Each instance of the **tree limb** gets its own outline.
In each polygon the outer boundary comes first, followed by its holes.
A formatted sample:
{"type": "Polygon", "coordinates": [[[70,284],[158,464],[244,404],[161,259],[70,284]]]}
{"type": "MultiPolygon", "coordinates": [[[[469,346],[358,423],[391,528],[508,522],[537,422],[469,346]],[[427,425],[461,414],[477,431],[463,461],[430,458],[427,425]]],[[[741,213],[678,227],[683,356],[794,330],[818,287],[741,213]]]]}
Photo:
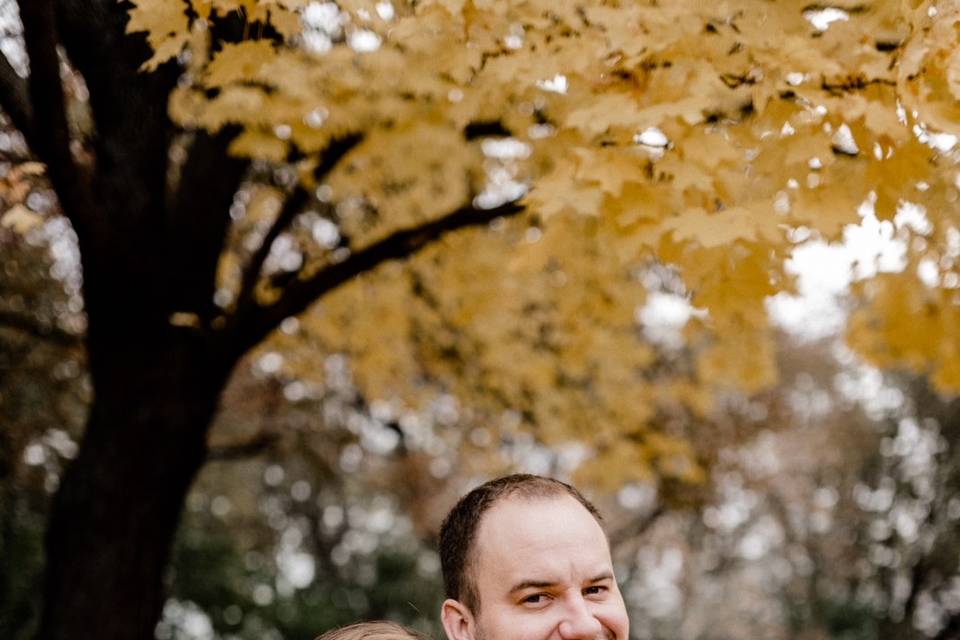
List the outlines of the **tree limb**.
{"type": "Polygon", "coordinates": [[[262,268],[270,252],[271,247],[280,234],[288,228],[303,209],[309,201],[309,194],[299,185],[288,198],[257,249],[251,256],[242,273],[240,288],[237,297],[237,313],[241,313],[255,303],[254,291],[260,276],[262,268]]]}
{"type": "MultiPolygon", "coordinates": [[[[300,185],[289,197],[258,248],[251,257],[242,274],[240,289],[237,298],[237,313],[242,313],[255,303],[254,292],[264,264],[277,237],[290,226],[309,201],[309,194],[300,185]]],[[[316,179],[321,182],[337,165],[344,156],[362,141],[361,134],[353,134],[332,140],[323,153],[319,164],[313,173],[316,179]]]]}
{"type": "Polygon", "coordinates": [[[28,85],[26,80],[20,77],[10,63],[6,56],[0,53],[0,106],[8,116],[14,127],[18,129],[28,141],[32,138],[33,109],[30,101],[28,85]]]}
{"type": "Polygon", "coordinates": [[[314,175],[317,181],[321,181],[325,179],[334,168],[338,165],[342,158],[360,143],[363,139],[363,135],[355,133],[334,139],[323,152],[319,163],[314,171],[314,175]]]}
{"type": "Polygon", "coordinates": [[[65,106],[65,96],[60,77],[60,61],[57,49],[57,30],[52,0],[18,0],[24,31],[24,37],[31,70],[27,83],[29,102],[32,107],[32,125],[25,134],[34,153],[48,167],[48,174],[60,200],[61,207],[82,238],[87,227],[79,217],[90,213],[90,199],[86,197],[84,184],[70,148],[70,135],[65,106]]]}
{"type": "Polygon", "coordinates": [[[286,318],[300,313],[325,294],[337,288],[357,276],[370,271],[388,261],[410,257],[423,248],[450,232],[470,227],[484,225],[498,218],[516,215],[525,209],[515,201],[490,209],[479,209],[472,205],[462,207],[439,218],[414,228],[397,231],[387,237],[353,253],[343,261],[328,266],[307,279],[294,282],[287,286],[278,301],[266,307],[254,307],[236,318],[234,334],[227,337],[231,342],[229,348],[239,350],[240,355],[262,340],[286,318]]]}
{"type": "Polygon", "coordinates": [[[41,160],[48,165],[52,179],[60,185],[74,173],[69,144],[69,129],[65,109],[65,96],[60,77],[60,63],[57,51],[57,41],[53,5],[51,0],[19,0],[20,13],[24,28],[24,37],[31,68],[28,84],[28,95],[35,110],[34,115],[35,121],[43,125],[36,127],[31,141],[35,152],[41,160]]]}
{"type": "MultiPolygon", "coordinates": [[[[108,335],[135,325],[131,316],[157,316],[182,309],[169,309],[171,279],[161,266],[167,263],[172,252],[165,224],[167,217],[167,179],[170,162],[168,154],[175,129],[168,115],[167,100],[181,73],[177,61],[170,60],[151,73],[140,73],[139,68],[152,52],[143,33],[126,34],[131,4],[114,0],[43,0],[55,3],[59,41],[75,70],[82,75],[89,93],[89,103],[95,132],[90,141],[96,164],[86,181],[83,207],[79,207],[85,227],[77,229],[84,266],[84,292],[91,336],[108,335]],[[115,312],[115,296],[117,291],[126,291],[130,315],[120,321],[115,312]]],[[[35,0],[19,0],[22,5],[33,5],[35,0]]]]}
{"type": "Polygon", "coordinates": [[[228,146],[239,131],[237,127],[229,126],[214,135],[200,131],[195,134],[168,209],[166,231],[168,237],[167,246],[172,254],[167,262],[170,266],[168,291],[171,296],[170,309],[196,312],[205,325],[217,311],[213,303],[218,261],[228,233],[230,205],[249,165],[248,160],[231,157],[227,152],[228,146]]]}

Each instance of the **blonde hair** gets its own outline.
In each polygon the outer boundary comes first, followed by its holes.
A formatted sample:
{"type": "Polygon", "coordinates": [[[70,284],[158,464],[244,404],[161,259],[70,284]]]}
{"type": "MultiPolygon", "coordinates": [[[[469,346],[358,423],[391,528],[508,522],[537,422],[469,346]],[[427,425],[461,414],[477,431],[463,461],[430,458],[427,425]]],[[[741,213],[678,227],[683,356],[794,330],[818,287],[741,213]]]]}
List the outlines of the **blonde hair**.
{"type": "Polygon", "coordinates": [[[354,624],[324,633],[314,640],[427,640],[426,636],[395,623],[387,621],[375,621],[354,624]]]}

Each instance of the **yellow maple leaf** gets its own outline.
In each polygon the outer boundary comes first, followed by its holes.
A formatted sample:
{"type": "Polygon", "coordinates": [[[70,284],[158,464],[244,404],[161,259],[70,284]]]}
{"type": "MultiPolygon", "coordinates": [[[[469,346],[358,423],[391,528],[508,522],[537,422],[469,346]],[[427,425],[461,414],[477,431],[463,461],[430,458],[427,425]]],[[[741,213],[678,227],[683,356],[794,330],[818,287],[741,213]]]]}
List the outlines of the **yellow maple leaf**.
{"type": "Polygon", "coordinates": [[[273,60],[274,46],[270,40],[249,40],[238,43],[225,43],[220,51],[216,53],[206,68],[204,80],[205,85],[212,88],[221,87],[233,83],[246,81],[261,80],[260,72],[264,65],[273,60]]]}
{"type": "Polygon", "coordinates": [[[178,55],[190,41],[190,35],[182,32],[165,39],[156,46],[154,55],[142,64],[140,68],[143,71],[154,71],[161,64],[178,55]]]}
{"type": "Polygon", "coordinates": [[[644,151],[638,148],[613,148],[584,148],[574,149],[573,153],[579,160],[576,178],[587,184],[597,183],[604,193],[615,195],[620,193],[625,182],[634,182],[643,178],[644,167],[649,163],[649,159],[644,151]]]}
{"type": "Polygon", "coordinates": [[[837,240],[841,238],[845,225],[860,224],[859,208],[867,196],[867,186],[846,182],[836,184],[818,185],[811,187],[804,185],[785,193],[785,197],[789,203],[790,211],[789,218],[792,223],[818,230],[826,240],[837,240]]]}
{"type": "Polygon", "coordinates": [[[787,148],[785,160],[789,165],[801,165],[804,169],[812,166],[823,167],[828,166],[836,161],[832,150],[833,144],[833,136],[820,129],[801,135],[795,135],[782,139],[781,143],[787,148]]]}
{"type": "Polygon", "coordinates": [[[271,125],[271,114],[266,108],[270,103],[270,98],[265,90],[257,87],[240,85],[231,85],[224,89],[213,99],[209,101],[195,93],[190,97],[184,97],[184,104],[178,105],[186,111],[189,107],[197,104],[197,99],[202,100],[196,122],[207,130],[216,131],[228,123],[271,125]]]}
{"type": "Polygon", "coordinates": [[[126,33],[146,32],[148,42],[154,51],[153,56],[141,65],[141,70],[151,71],[156,69],[159,65],[178,55],[189,40],[189,20],[187,16],[187,3],[183,0],[131,0],[133,7],[129,12],[130,18],[126,27],[126,33]]]}
{"type": "Polygon", "coordinates": [[[765,298],[786,287],[787,280],[783,273],[783,258],[772,251],[770,246],[765,244],[742,244],[734,251],[717,248],[688,247],[683,252],[664,255],[680,268],[684,282],[693,293],[691,302],[695,307],[707,310],[711,327],[719,333],[740,333],[745,325],[756,330],[766,327],[767,321],[764,305],[765,298]]]}
{"type": "Polygon", "coordinates": [[[652,185],[644,181],[633,181],[623,184],[617,196],[608,195],[604,198],[602,210],[604,218],[612,221],[617,229],[626,234],[634,233],[636,225],[661,221],[678,209],[679,201],[671,190],[661,185],[652,185]]]}
{"type": "Polygon", "coordinates": [[[269,13],[269,21],[284,38],[289,39],[302,33],[302,22],[300,14],[296,11],[279,6],[270,8],[269,13]]]}
{"type": "Polygon", "coordinates": [[[672,232],[676,241],[693,241],[706,248],[712,248],[728,245],[737,240],[756,241],[778,241],[784,236],[780,228],[784,222],[777,214],[771,204],[758,202],[746,206],[738,205],[711,213],[699,208],[693,207],[663,221],[661,226],[665,232],[672,232]]]}
{"type": "Polygon", "coordinates": [[[598,213],[603,199],[603,192],[595,186],[584,185],[576,178],[577,164],[570,160],[562,160],[557,162],[552,172],[537,181],[532,189],[523,199],[524,204],[535,210],[542,216],[547,217],[570,211],[583,214],[594,215],[598,213]]]}
{"type": "Polygon", "coordinates": [[[724,164],[733,163],[743,159],[744,152],[736,146],[729,137],[721,133],[696,129],[685,135],[681,141],[676,144],[678,154],[686,161],[700,166],[708,170],[712,170],[724,164]]]}
{"type": "Polygon", "coordinates": [[[286,158],[289,147],[287,142],[279,139],[272,133],[257,129],[247,128],[236,138],[231,143],[228,150],[231,155],[279,162],[286,158]]]}
{"type": "Polygon", "coordinates": [[[914,138],[910,138],[902,144],[881,149],[880,159],[872,156],[867,166],[866,181],[875,191],[877,197],[876,204],[876,216],[881,219],[891,219],[896,212],[899,202],[906,199],[914,190],[916,184],[927,177],[936,152],[914,138]]]}
{"type": "Polygon", "coordinates": [[[699,95],[642,107],[634,96],[623,93],[598,95],[585,106],[574,109],[566,116],[564,125],[580,129],[592,135],[601,134],[612,129],[627,129],[631,131],[639,131],[658,126],[666,119],[677,117],[691,124],[701,122],[711,103],[708,95],[699,95]]]}

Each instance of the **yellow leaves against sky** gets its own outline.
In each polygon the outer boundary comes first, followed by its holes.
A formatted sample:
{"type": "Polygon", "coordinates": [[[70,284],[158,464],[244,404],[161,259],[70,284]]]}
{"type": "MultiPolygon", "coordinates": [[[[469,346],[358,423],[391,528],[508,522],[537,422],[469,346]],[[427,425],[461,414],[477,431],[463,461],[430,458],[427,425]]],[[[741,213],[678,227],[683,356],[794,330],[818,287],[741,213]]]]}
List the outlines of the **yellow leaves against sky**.
{"type": "MultiPolygon", "coordinates": [[[[473,0],[343,1],[339,13],[315,20],[307,3],[293,0],[194,0],[189,6],[181,0],[134,0],[129,31],[144,32],[155,52],[146,69],[190,51],[190,72],[170,99],[170,114],[182,127],[217,131],[230,122],[244,129],[231,147],[233,153],[275,163],[306,157],[309,164],[335,136],[357,132],[365,139],[324,183],[336,208],[336,224],[354,249],[467,204],[497,177],[509,176],[528,209],[527,218],[450,236],[401,267],[393,264],[331,294],[309,315],[308,332],[323,348],[348,352],[368,393],[417,398],[439,388],[476,401],[479,413],[518,409],[549,440],[628,424],[642,449],[610,452],[666,473],[656,460],[683,455],[666,447],[651,455],[658,402],[652,389],[686,389],[684,404],[705,409],[704,394],[689,390],[730,384],[752,393],[774,382],[778,373],[763,300],[793,286],[783,269],[800,227],[806,237],[837,241],[866,207],[888,221],[906,201],[924,208],[938,240],[957,227],[957,152],[934,148],[929,134],[960,131],[960,3],[954,0],[840,2],[829,22],[807,0],[637,3],[473,0]],[[634,316],[646,293],[636,273],[651,264],[670,264],[679,272],[679,291],[704,311],[692,356],[697,364],[682,379],[660,380],[650,373],[658,351],[643,339],[634,316]],[[211,43],[197,36],[201,18],[242,10],[248,29],[241,43],[211,43]],[[525,152],[507,160],[489,153],[464,130],[471,123],[499,124],[525,152]],[[271,25],[282,37],[267,40],[257,22],[271,25]]],[[[955,345],[955,288],[918,288],[909,273],[885,276],[861,293],[871,304],[854,317],[850,340],[879,364],[928,370],[944,388],[960,384],[960,345],[955,345]]],[[[676,462],[674,474],[696,473],[676,462]]]]}
{"type": "Polygon", "coordinates": [[[869,304],[853,314],[848,331],[848,342],[870,362],[881,367],[905,367],[917,373],[929,375],[938,389],[949,393],[957,393],[960,389],[960,333],[956,329],[960,320],[960,308],[957,303],[955,290],[932,290],[911,277],[904,277],[897,274],[885,274],[863,284],[869,304]]]}

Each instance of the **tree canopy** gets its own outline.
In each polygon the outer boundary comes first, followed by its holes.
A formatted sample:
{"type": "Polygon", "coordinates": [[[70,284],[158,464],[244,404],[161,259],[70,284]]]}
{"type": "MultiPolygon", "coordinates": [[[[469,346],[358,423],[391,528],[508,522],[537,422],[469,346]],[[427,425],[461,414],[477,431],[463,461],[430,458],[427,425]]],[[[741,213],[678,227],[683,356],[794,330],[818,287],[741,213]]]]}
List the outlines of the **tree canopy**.
{"type": "MultiPolygon", "coordinates": [[[[301,226],[273,247],[273,267],[304,283],[320,268],[401,229],[415,227],[469,202],[484,209],[521,196],[527,214],[518,222],[455,235],[421,253],[405,268],[390,267],[329,295],[310,316],[304,331],[329,349],[347,352],[370,396],[418,399],[437,386],[472,404],[489,420],[513,409],[547,441],[579,440],[587,433],[626,472],[645,468],[692,479],[698,475],[682,440],[663,432],[662,416],[678,404],[702,411],[716,390],[760,391],[776,381],[777,371],[765,300],[795,284],[783,265],[795,246],[812,236],[835,242],[866,214],[891,222],[906,208],[922,211],[924,224],[901,228],[910,247],[904,271],[876,278],[860,289],[862,304],[851,321],[849,341],[871,362],[926,373],[946,393],[959,386],[954,325],[957,165],[941,134],[957,132],[954,29],[960,10],[954,2],[770,3],[747,0],[707,6],[700,2],[582,2],[562,7],[540,2],[135,2],[128,31],[145,31],[155,53],[144,65],[146,72],[179,55],[186,72],[170,99],[170,114],[181,126],[216,132],[238,125],[230,153],[280,164],[289,171],[287,188],[315,191],[321,204],[301,226]],[[656,374],[657,351],[638,337],[634,312],[649,292],[639,275],[652,264],[671,265],[677,277],[663,285],[705,312],[685,327],[692,365],[687,371],[656,374]],[[344,136],[363,136],[321,183],[314,179],[322,151],[344,136]],[[246,25],[240,42],[219,42],[208,20],[240,12],[246,25]],[[923,285],[916,272],[933,267],[936,283],[923,285]]],[[[253,220],[275,216],[284,196],[273,186],[251,192],[247,213],[253,220]]],[[[230,301],[241,287],[241,258],[226,254],[219,272],[230,301]]],[[[283,288],[260,283],[258,302],[285,298],[283,288]]]]}

